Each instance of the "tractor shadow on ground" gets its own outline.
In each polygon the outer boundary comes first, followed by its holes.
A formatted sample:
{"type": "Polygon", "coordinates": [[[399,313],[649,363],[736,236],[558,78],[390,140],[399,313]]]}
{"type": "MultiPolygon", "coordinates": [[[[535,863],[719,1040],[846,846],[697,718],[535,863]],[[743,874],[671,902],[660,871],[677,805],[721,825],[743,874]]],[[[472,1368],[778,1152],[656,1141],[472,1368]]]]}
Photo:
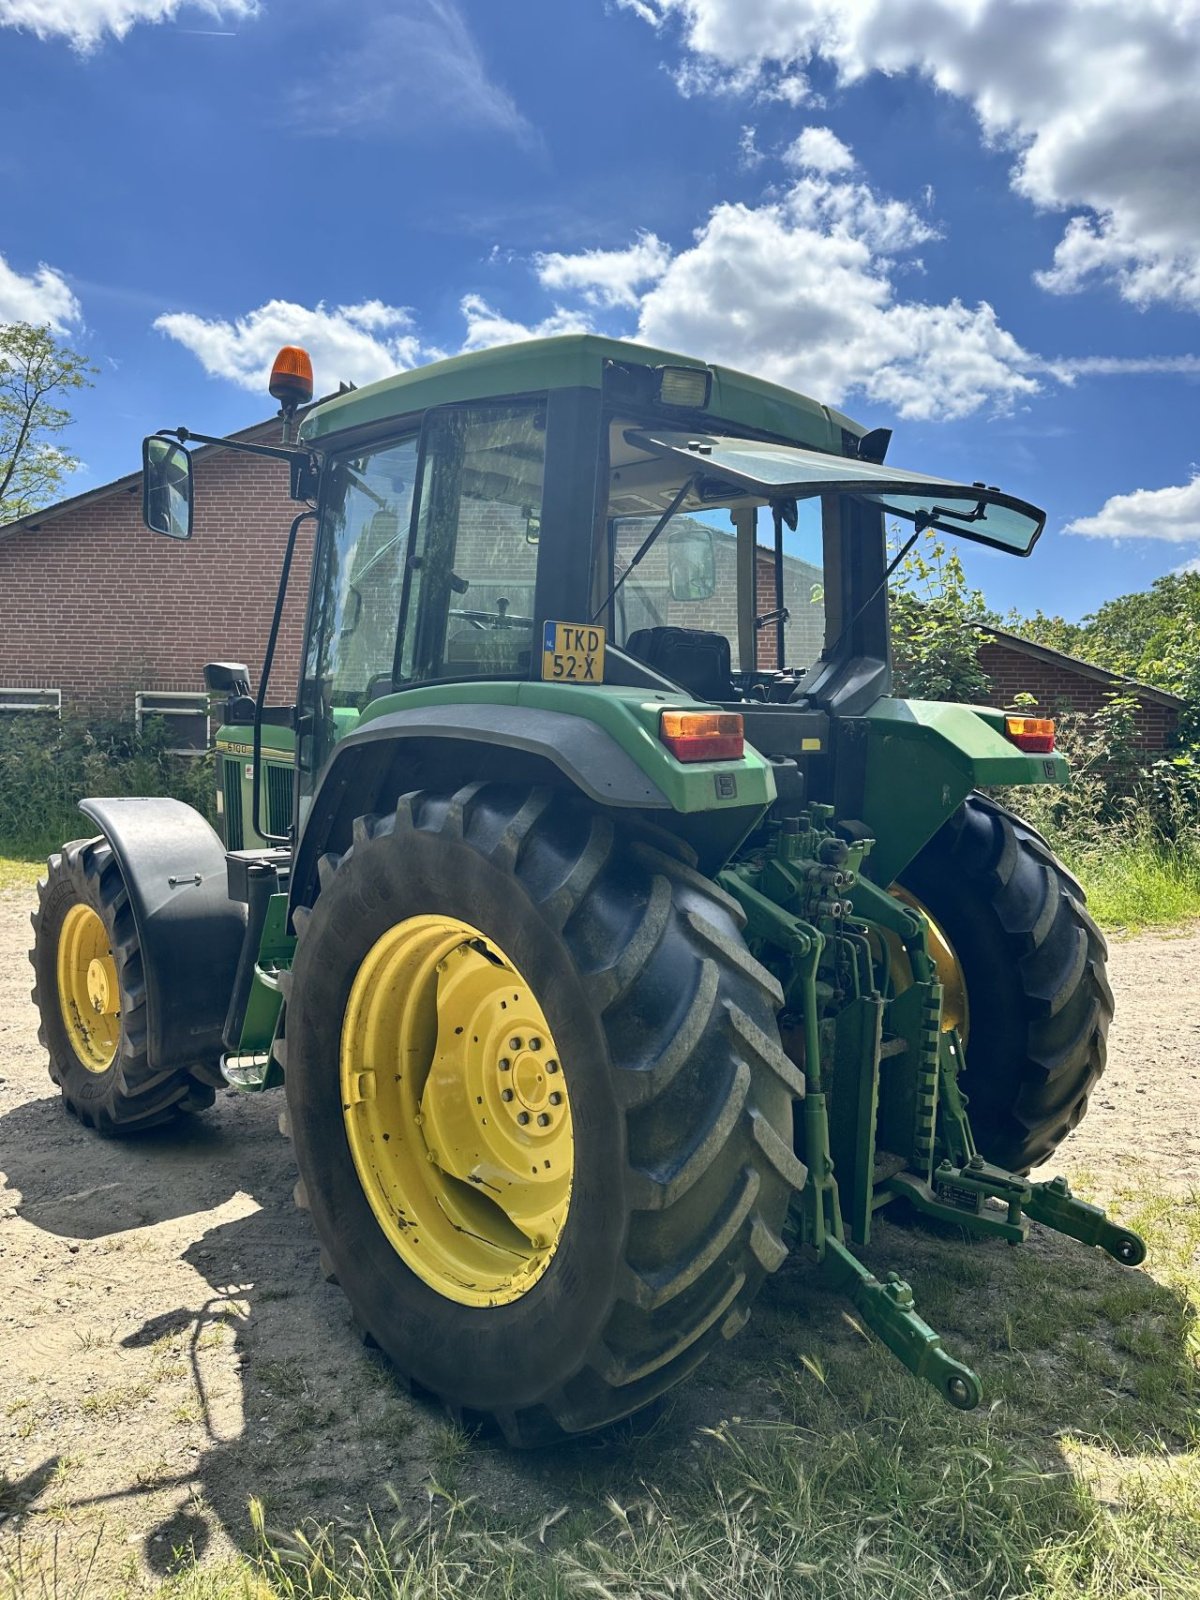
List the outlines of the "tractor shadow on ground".
{"type": "Polygon", "coordinates": [[[189,1117],[123,1140],[104,1137],[78,1123],[55,1094],[19,1105],[0,1117],[0,1164],[11,1188],[20,1191],[19,1216],[48,1233],[75,1240],[95,1240],[212,1210],[240,1191],[253,1193],[257,1175],[238,1147],[241,1130],[231,1118],[189,1117]]]}
{"type": "Polygon", "coordinates": [[[607,1495],[637,1497],[649,1484],[695,1498],[698,1453],[724,1422],[814,1426],[837,1390],[843,1413],[905,1436],[907,1410],[946,1436],[983,1427],[990,1400],[1037,1422],[1036,1453],[1060,1466],[1059,1437],[1099,1440],[1121,1455],[1181,1448],[1196,1377],[1186,1348],[1192,1316],[1182,1297],[1147,1275],[1039,1230],[1023,1250],[884,1220],[865,1258],[878,1275],[894,1267],[913,1282],[919,1309],[984,1381],[985,1407],[972,1416],[943,1412],[854,1321],[848,1303],[818,1288],[811,1266],[796,1256],[768,1284],[745,1331],[711,1357],[654,1415],[550,1451],[517,1455],[489,1437],[471,1438],[399,1384],[382,1358],[361,1343],[341,1291],[323,1281],[309,1218],[292,1207],[292,1152],[274,1129],[281,1096],[258,1099],[222,1097],[210,1118],[122,1142],[98,1139],[65,1116],[56,1098],[22,1105],[0,1120],[4,1164],[21,1219],[65,1243],[145,1239],[132,1264],[144,1282],[113,1305],[114,1360],[165,1376],[134,1418],[114,1417],[109,1433],[131,1428],[125,1481],[75,1493],[70,1477],[54,1496],[36,1467],[22,1501],[70,1515],[118,1502],[152,1570],[166,1572],[180,1552],[204,1553],[219,1527],[237,1547],[254,1547],[247,1501],[260,1498],[270,1527],[286,1532],[305,1519],[354,1525],[367,1510],[425,1518],[440,1493],[471,1499],[481,1519],[525,1530],[566,1507],[602,1513],[607,1495]],[[162,1470],[138,1476],[131,1468],[155,1438],[162,1470]],[[1174,1394],[1181,1433],[1164,1439],[1161,1417],[1174,1394]],[[239,1214],[205,1217],[234,1201],[239,1214]]]}

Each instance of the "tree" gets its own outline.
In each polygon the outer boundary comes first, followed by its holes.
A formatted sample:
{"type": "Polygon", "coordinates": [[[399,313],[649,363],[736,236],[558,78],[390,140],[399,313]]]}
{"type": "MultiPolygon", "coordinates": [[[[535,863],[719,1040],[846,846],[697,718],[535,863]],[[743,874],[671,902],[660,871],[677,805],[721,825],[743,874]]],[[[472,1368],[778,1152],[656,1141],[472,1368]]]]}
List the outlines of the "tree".
{"type": "Polygon", "coordinates": [[[982,591],[969,588],[959,554],[927,533],[901,563],[894,578],[889,601],[896,693],[921,699],[948,700],[978,704],[990,698],[991,682],[978,661],[978,648],[984,637],[977,625],[988,618],[982,591]]]}
{"type": "Polygon", "coordinates": [[[20,322],[0,325],[0,526],[15,520],[55,499],[66,476],[78,463],[55,442],[72,421],[71,413],[56,401],[73,391],[90,386],[93,369],[82,357],[56,339],[50,327],[20,322]]]}

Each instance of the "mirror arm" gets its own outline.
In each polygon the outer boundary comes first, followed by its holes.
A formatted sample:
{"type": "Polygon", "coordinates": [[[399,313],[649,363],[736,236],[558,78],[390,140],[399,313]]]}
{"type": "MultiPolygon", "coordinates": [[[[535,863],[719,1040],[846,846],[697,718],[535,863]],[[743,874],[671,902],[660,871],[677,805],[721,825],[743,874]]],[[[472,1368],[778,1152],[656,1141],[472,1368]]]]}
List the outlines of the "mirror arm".
{"type": "Polygon", "coordinates": [[[285,550],[271,627],[266,647],[255,706],[253,741],[252,824],[256,833],[269,843],[288,845],[291,841],[290,834],[280,835],[269,833],[261,825],[261,794],[262,788],[261,757],[262,729],[266,716],[266,694],[281,624],[292,560],[301,523],[318,515],[314,510],[306,510],[299,513],[292,521],[285,550]]]}
{"type": "Polygon", "coordinates": [[[223,437],[200,434],[181,426],[175,429],[158,430],[158,436],[173,438],[184,444],[193,443],[216,446],[240,453],[252,454],[292,462],[298,459],[308,462],[316,460],[313,454],[305,450],[247,443],[223,437]]]}

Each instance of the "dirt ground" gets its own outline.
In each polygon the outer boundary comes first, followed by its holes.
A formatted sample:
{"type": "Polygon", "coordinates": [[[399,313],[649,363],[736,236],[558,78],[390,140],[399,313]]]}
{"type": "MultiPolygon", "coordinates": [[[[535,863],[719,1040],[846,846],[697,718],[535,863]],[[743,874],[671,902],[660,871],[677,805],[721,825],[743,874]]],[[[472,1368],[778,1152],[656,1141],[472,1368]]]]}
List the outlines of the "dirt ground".
{"type": "MultiPolygon", "coordinates": [[[[64,1114],[37,1042],[26,953],[32,891],[0,892],[0,1537],[0,1565],[56,1546],[77,1572],[98,1545],[92,1577],[69,1593],[99,1594],[153,1587],[184,1551],[215,1559],[251,1542],[247,1499],[261,1497],[272,1525],[285,1528],[305,1514],[333,1521],[386,1501],[387,1486],[416,1505],[437,1481],[514,1517],[563,1504],[563,1463],[464,1444],[433,1410],[399,1390],[380,1361],[359,1343],[340,1292],[322,1280],[309,1219],[292,1207],[292,1151],[276,1130],[282,1096],[221,1093],[212,1112],[184,1127],[125,1143],[97,1139],[64,1114]]],[[[1104,1196],[1147,1167],[1180,1193],[1200,1187],[1200,930],[1172,937],[1145,936],[1114,944],[1110,965],[1119,1008],[1110,1041],[1109,1067],[1086,1122],[1052,1164],[1104,1196]]],[[[752,1321],[736,1363],[721,1356],[681,1391],[670,1421],[683,1439],[696,1426],[768,1403],[755,1360],[770,1361],[752,1321]]],[[[802,1264],[787,1263],[762,1297],[795,1300],[802,1264]]],[[[870,1263],[889,1250],[904,1262],[903,1231],[884,1224],[870,1263]]],[[[1034,1238],[1029,1249],[1059,1249],[1059,1242],[1034,1238]]],[[[836,1338],[837,1308],[831,1304],[827,1323],[836,1338]]]]}

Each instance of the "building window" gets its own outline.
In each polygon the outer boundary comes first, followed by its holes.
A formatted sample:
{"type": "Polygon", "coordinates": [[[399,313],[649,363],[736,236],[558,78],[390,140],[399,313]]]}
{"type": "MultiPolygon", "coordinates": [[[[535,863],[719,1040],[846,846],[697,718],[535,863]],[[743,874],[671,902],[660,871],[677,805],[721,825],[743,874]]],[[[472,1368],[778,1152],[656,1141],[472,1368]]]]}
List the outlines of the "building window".
{"type": "Polygon", "coordinates": [[[206,693],[141,691],[136,694],[136,716],[138,731],[143,731],[146,719],[160,717],[167,723],[170,739],[169,752],[181,755],[200,755],[207,750],[209,742],[209,701],[206,693]]]}
{"type": "Polygon", "coordinates": [[[0,714],[33,712],[50,714],[57,718],[61,718],[61,690],[57,689],[0,688],[0,714]]]}

